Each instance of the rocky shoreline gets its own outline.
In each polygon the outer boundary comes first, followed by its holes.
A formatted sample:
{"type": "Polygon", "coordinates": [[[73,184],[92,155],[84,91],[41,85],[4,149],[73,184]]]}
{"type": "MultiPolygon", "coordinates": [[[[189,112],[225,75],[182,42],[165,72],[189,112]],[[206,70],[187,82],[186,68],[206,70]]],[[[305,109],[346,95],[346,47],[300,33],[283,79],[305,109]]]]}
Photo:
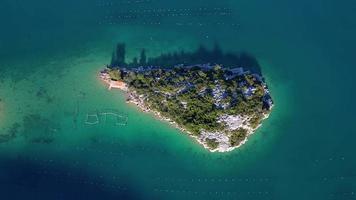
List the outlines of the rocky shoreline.
{"type": "MultiPolygon", "coordinates": [[[[248,130],[247,135],[244,140],[239,143],[240,144],[236,146],[220,147],[215,149],[211,149],[205,141],[201,138],[194,135],[183,127],[178,124],[173,120],[169,118],[164,116],[159,112],[155,110],[150,109],[145,103],[145,99],[142,95],[138,95],[137,92],[131,89],[129,89],[125,92],[127,92],[127,103],[130,103],[135,105],[142,111],[147,113],[151,113],[159,120],[168,122],[169,124],[183,132],[188,133],[189,136],[193,138],[206,149],[210,151],[211,152],[227,152],[232,151],[240,147],[245,144],[248,140],[248,137],[255,133],[256,130],[262,126],[261,122],[256,128],[253,128],[249,126],[243,125],[241,127],[246,128],[244,129],[248,130]]],[[[262,121],[268,118],[270,114],[265,114],[264,117],[262,121]]],[[[225,134],[223,133],[217,133],[220,134],[225,134]]]]}

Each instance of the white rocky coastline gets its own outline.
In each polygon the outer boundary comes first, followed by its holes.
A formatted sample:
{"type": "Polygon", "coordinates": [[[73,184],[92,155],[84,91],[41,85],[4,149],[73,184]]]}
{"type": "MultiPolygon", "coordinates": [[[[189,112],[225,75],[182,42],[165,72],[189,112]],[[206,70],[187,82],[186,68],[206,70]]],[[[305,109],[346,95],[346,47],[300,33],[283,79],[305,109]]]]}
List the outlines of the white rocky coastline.
{"type": "MultiPolygon", "coordinates": [[[[155,110],[151,110],[145,103],[145,99],[143,95],[139,95],[134,91],[132,89],[128,89],[127,93],[128,97],[127,98],[127,102],[135,105],[139,108],[144,112],[151,113],[160,120],[168,122],[169,124],[183,132],[188,133],[188,135],[195,139],[198,143],[211,152],[228,152],[238,148],[245,144],[248,140],[248,137],[255,133],[255,131],[263,124],[259,124],[256,128],[252,128],[249,124],[245,124],[242,122],[248,121],[249,117],[242,118],[238,116],[234,117],[226,115],[227,116],[225,122],[229,122],[229,130],[235,130],[241,128],[247,129],[247,135],[245,139],[236,146],[231,146],[229,142],[229,137],[224,134],[226,133],[220,132],[209,132],[202,130],[199,137],[194,135],[178,124],[174,121],[169,118],[164,116],[159,112],[155,110]],[[211,149],[208,145],[206,141],[207,138],[211,139],[215,139],[219,142],[219,146],[215,149],[211,149]],[[235,118],[241,118],[238,120],[235,118]]],[[[268,118],[270,116],[266,114],[262,121],[268,118]]],[[[222,116],[223,119],[226,116],[222,116]]]]}

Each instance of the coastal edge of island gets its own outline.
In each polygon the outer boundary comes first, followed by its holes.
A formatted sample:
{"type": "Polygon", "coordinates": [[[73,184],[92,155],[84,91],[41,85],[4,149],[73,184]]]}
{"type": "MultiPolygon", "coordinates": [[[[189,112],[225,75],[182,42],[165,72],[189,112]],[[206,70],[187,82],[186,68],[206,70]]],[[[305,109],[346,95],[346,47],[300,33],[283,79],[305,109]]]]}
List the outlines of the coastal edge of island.
{"type": "MultiPolygon", "coordinates": [[[[99,72],[98,78],[102,81],[107,85],[109,90],[114,89],[118,89],[124,92],[126,96],[126,102],[134,105],[139,108],[142,112],[153,114],[153,116],[162,121],[168,122],[172,126],[187,134],[200,144],[206,149],[212,152],[228,152],[238,148],[245,144],[250,136],[256,132],[256,130],[262,126],[262,121],[268,118],[271,112],[261,114],[263,115],[257,126],[252,127],[249,123],[245,124],[251,119],[247,117],[246,119],[239,118],[230,118],[229,120],[236,121],[231,123],[235,123],[237,120],[238,127],[233,128],[236,129],[242,128],[247,131],[243,138],[236,146],[228,145],[224,145],[213,148],[208,144],[208,138],[203,138],[196,135],[189,131],[183,126],[179,124],[175,121],[168,117],[163,115],[162,113],[155,109],[150,108],[145,101],[145,96],[141,94],[141,95],[132,87],[122,80],[115,80],[110,76],[109,72],[111,69],[107,64],[104,69],[99,72]]],[[[269,107],[268,109],[270,112],[274,105],[272,99],[268,99],[269,101],[269,107]]],[[[270,95],[266,84],[264,87],[265,91],[270,95]]],[[[215,132],[214,135],[219,134],[223,135],[225,133],[219,133],[215,132]]],[[[244,72],[242,67],[238,70],[244,72]]],[[[263,79],[261,76],[257,75],[259,78],[263,79]]],[[[142,69],[142,66],[139,67],[142,69]]]]}

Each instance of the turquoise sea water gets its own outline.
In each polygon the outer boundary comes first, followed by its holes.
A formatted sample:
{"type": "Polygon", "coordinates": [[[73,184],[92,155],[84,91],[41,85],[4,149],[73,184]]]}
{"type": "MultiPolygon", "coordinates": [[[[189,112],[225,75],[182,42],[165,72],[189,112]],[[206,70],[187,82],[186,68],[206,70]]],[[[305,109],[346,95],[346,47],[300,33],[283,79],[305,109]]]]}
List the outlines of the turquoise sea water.
{"type": "Polygon", "coordinates": [[[351,1],[314,0],[288,1],[276,0],[265,2],[254,0],[226,0],[170,1],[156,0],[134,1],[129,0],[23,1],[1,0],[0,5],[0,134],[14,136],[10,138],[0,137],[0,199],[219,199],[356,199],[356,184],[355,134],[354,117],[356,97],[354,86],[355,61],[353,57],[356,41],[355,3],[351,1]],[[211,47],[216,42],[225,50],[250,52],[258,58],[275,102],[275,107],[270,117],[242,148],[228,153],[209,153],[181,132],[125,103],[124,94],[118,91],[109,91],[97,78],[98,71],[109,62],[112,50],[116,42],[126,42],[129,60],[137,55],[142,48],[147,48],[149,56],[176,50],[194,50],[200,43],[211,47]],[[101,120],[98,125],[85,124],[87,114],[113,108],[128,118],[127,126],[116,126],[113,119],[101,120]],[[176,15],[159,16],[168,11],[176,15]],[[111,16],[121,16],[120,20],[113,20],[111,16]]]}

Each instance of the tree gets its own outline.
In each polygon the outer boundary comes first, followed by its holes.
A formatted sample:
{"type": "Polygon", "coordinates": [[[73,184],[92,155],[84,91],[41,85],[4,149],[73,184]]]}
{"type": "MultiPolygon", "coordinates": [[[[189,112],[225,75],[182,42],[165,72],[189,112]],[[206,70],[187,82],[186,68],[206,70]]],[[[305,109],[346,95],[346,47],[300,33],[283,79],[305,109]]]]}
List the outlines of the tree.
{"type": "Polygon", "coordinates": [[[243,140],[244,141],[247,136],[247,130],[245,129],[239,128],[241,129],[234,130],[231,134],[230,139],[229,137],[230,143],[232,146],[236,146],[240,144],[243,140]]]}
{"type": "Polygon", "coordinates": [[[116,69],[112,69],[109,71],[109,75],[112,80],[117,81],[122,79],[121,76],[121,71],[116,69]]]}
{"type": "Polygon", "coordinates": [[[213,139],[207,138],[206,141],[207,146],[211,148],[212,149],[216,149],[217,148],[219,144],[216,139],[213,139]]]}

